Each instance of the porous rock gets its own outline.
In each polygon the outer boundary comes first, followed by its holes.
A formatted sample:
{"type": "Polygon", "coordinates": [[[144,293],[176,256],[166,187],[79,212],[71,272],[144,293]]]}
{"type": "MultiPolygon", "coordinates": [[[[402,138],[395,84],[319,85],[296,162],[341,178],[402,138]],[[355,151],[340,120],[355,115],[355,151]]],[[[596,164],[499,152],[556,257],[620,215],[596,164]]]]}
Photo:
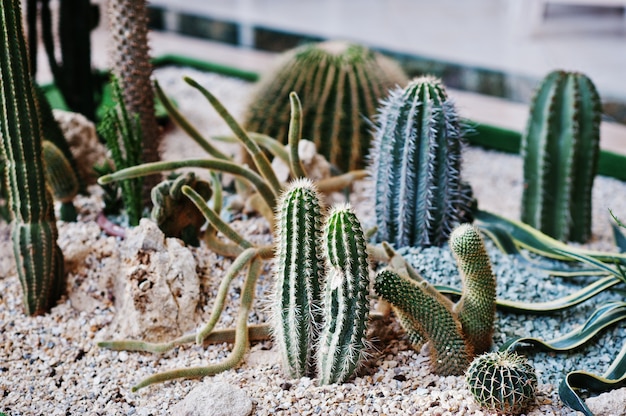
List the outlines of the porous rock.
{"type": "Polygon", "coordinates": [[[586,404],[595,416],[622,416],[626,415],[626,387],[614,390],[586,399],[586,404]]]}
{"type": "Polygon", "coordinates": [[[119,280],[116,285],[116,316],[111,334],[118,338],[126,338],[141,339],[152,342],[162,342],[179,336],[196,326],[195,314],[200,292],[200,282],[196,270],[196,262],[191,252],[179,239],[167,238],[153,221],[143,218],[137,227],[128,230],[126,238],[120,248],[121,266],[119,280]]]}
{"type": "Polygon", "coordinates": [[[206,382],[196,387],[180,402],[175,405],[172,409],[172,414],[183,416],[247,416],[251,414],[253,409],[252,402],[242,389],[223,382],[206,382]]]}

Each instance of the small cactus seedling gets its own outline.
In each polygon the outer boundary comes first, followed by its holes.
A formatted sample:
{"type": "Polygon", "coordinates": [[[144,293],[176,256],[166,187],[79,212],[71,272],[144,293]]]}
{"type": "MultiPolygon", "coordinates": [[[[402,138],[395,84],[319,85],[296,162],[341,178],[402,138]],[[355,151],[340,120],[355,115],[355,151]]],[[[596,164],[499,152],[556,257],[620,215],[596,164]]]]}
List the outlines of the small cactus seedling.
{"type": "Polygon", "coordinates": [[[457,113],[440,80],[432,77],[421,77],[413,80],[403,89],[399,87],[392,91],[379,110],[371,158],[370,169],[375,188],[375,209],[378,241],[386,241],[398,247],[443,245],[453,228],[460,223],[469,221],[471,217],[471,188],[461,181],[461,164],[462,130],[457,113]]]}
{"type": "Polygon", "coordinates": [[[282,352],[284,368],[291,377],[315,377],[315,344],[318,338],[322,320],[320,288],[324,278],[324,264],[322,258],[322,217],[320,199],[314,186],[307,178],[292,182],[282,196],[278,205],[276,217],[276,248],[274,274],[275,278],[275,289],[273,301],[273,328],[274,338],[282,352]]]}
{"type": "Polygon", "coordinates": [[[384,97],[389,89],[407,82],[406,76],[396,63],[380,54],[360,45],[336,41],[329,41],[305,45],[286,53],[275,71],[267,74],[261,81],[249,108],[244,125],[246,130],[266,134],[283,143],[287,142],[290,115],[287,103],[290,92],[295,91],[303,102],[302,136],[316,144],[319,153],[343,172],[363,167],[370,144],[370,127],[365,118],[374,116],[379,99],[384,97]]]}
{"type": "Polygon", "coordinates": [[[326,220],[324,232],[324,244],[327,274],[322,298],[324,323],[320,336],[317,353],[318,373],[320,384],[341,383],[351,377],[362,361],[366,348],[366,332],[369,313],[369,268],[364,235],[360,223],[351,208],[347,205],[333,208],[326,220]]]}
{"type": "Polygon", "coordinates": [[[43,140],[42,143],[46,182],[53,198],[61,203],[60,218],[64,221],[76,221],[77,213],[73,201],[79,190],[79,182],[69,162],[61,150],[50,141],[43,140]]]}
{"type": "Polygon", "coordinates": [[[537,385],[537,377],[534,369],[524,357],[512,352],[505,351],[487,353],[477,357],[470,365],[466,374],[466,381],[470,391],[478,403],[487,410],[505,414],[519,414],[523,412],[534,403],[537,385]]]}
{"type": "Polygon", "coordinates": [[[591,237],[591,191],[598,164],[601,105],[599,96],[591,80],[583,74],[574,72],[554,71],[546,76],[536,93],[531,106],[529,119],[522,141],[522,153],[524,161],[524,187],[522,199],[522,221],[557,239],[564,241],[586,242],[591,237]]]}
{"type": "Polygon", "coordinates": [[[198,235],[202,226],[206,221],[205,217],[192,201],[182,193],[182,187],[186,185],[193,189],[206,201],[212,197],[212,189],[208,182],[198,179],[193,172],[188,172],[171,179],[165,180],[152,189],[151,195],[153,206],[151,217],[167,237],[174,237],[182,239],[185,243],[195,246],[199,245],[198,235]]]}

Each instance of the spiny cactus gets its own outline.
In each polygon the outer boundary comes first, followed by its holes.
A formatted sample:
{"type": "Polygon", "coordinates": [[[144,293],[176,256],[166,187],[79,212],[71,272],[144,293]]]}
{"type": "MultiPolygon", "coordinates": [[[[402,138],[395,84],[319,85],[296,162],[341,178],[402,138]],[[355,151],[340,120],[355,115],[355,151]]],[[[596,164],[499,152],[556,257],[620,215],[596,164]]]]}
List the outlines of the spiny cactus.
{"type": "Polygon", "coordinates": [[[322,216],[319,196],[313,184],[307,179],[293,181],[281,197],[276,214],[276,248],[274,272],[275,280],[275,289],[273,297],[273,328],[274,338],[282,352],[284,368],[291,377],[315,377],[315,345],[318,338],[322,320],[320,288],[324,278],[324,264],[322,258],[322,216]]]}
{"type": "Polygon", "coordinates": [[[182,187],[186,185],[192,188],[205,200],[211,199],[212,191],[209,183],[196,177],[193,172],[188,172],[163,181],[153,188],[151,194],[153,206],[151,217],[167,237],[174,237],[182,239],[185,243],[195,246],[199,245],[198,235],[202,226],[207,221],[198,208],[182,192],[182,187]]]}
{"type": "Polygon", "coordinates": [[[43,140],[42,144],[46,183],[54,199],[58,200],[61,204],[60,216],[63,221],[75,221],[77,217],[77,213],[73,201],[79,190],[79,184],[76,176],[69,162],[61,151],[51,141],[43,140]]]}
{"type": "Polygon", "coordinates": [[[522,199],[522,221],[557,239],[564,241],[586,242],[591,237],[591,192],[599,156],[599,132],[601,113],[601,104],[599,96],[591,80],[583,74],[575,72],[555,71],[546,76],[533,98],[526,130],[522,140],[522,153],[524,161],[524,187],[522,199]]]}
{"type": "Polygon", "coordinates": [[[534,369],[524,357],[513,352],[503,351],[483,354],[475,359],[471,364],[466,373],[466,381],[470,391],[478,403],[487,410],[505,414],[520,414],[535,402],[535,397],[537,385],[537,377],[534,369]]]}
{"type": "Polygon", "coordinates": [[[375,209],[378,241],[386,241],[399,247],[441,245],[445,243],[451,231],[457,224],[471,220],[471,188],[461,181],[461,152],[463,133],[454,105],[448,98],[444,87],[440,80],[429,76],[414,79],[403,89],[399,87],[392,90],[378,112],[374,142],[370,154],[371,159],[370,170],[375,186],[375,209]]]}
{"type": "Polygon", "coordinates": [[[470,224],[462,224],[453,231],[450,237],[449,246],[457,261],[457,265],[464,285],[462,297],[455,306],[454,310],[457,314],[462,326],[464,335],[472,346],[476,355],[487,351],[491,348],[494,329],[496,302],[496,280],[491,267],[491,263],[478,229],[470,224]]]}
{"type": "Polygon", "coordinates": [[[4,159],[4,167],[8,188],[8,202],[12,215],[12,227],[11,231],[18,274],[22,286],[25,312],[30,315],[43,314],[56,302],[64,287],[63,256],[57,244],[57,232],[51,196],[46,189],[42,156],[42,133],[41,122],[33,85],[29,75],[25,40],[23,33],[20,0],[2,0],[0,11],[0,42],[3,46],[3,52],[0,56],[0,118],[0,159],[4,159]]]}
{"type": "Polygon", "coordinates": [[[334,208],[327,217],[324,229],[324,245],[327,275],[322,297],[324,323],[320,335],[317,354],[318,372],[320,384],[327,384],[344,382],[352,375],[362,361],[367,347],[366,332],[369,313],[369,268],[364,235],[360,223],[349,205],[341,205],[334,208]]]}
{"type": "Polygon", "coordinates": [[[247,131],[264,133],[286,144],[290,117],[288,102],[289,93],[295,91],[303,102],[302,136],[316,144],[319,153],[344,172],[363,167],[370,144],[370,127],[365,119],[374,115],[379,100],[384,97],[389,89],[406,83],[407,79],[400,67],[393,61],[360,45],[335,41],[304,45],[284,54],[276,70],[265,75],[262,79],[248,110],[244,126],[247,131]]]}

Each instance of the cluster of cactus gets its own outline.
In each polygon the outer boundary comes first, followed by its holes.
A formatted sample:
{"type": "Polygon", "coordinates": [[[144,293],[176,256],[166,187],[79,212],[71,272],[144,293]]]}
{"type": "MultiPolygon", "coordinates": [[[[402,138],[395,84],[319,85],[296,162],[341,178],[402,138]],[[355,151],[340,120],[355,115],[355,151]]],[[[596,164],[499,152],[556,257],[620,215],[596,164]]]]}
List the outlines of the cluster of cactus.
{"type": "Polygon", "coordinates": [[[446,242],[450,232],[458,224],[471,221],[472,195],[471,188],[461,180],[461,153],[463,142],[463,130],[456,111],[440,80],[429,76],[415,78],[406,87],[393,89],[377,113],[375,137],[370,155],[370,169],[374,184],[377,241],[385,241],[398,247],[413,246],[440,246],[446,242]]]}
{"type": "Polygon", "coordinates": [[[196,177],[193,172],[186,172],[163,181],[153,188],[151,194],[153,206],[151,214],[151,218],[155,221],[166,237],[174,237],[182,239],[187,245],[199,246],[199,230],[206,221],[199,209],[182,193],[182,186],[188,186],[195,190],[204,200],[209,200],[213,194],[209,183],[196,177]]]}
{"type": "Polygon", "coordinates": [[[522,221],[559,240],[566,241],[586,242],[591,237],[591,192],[599,157],[599,133],[601,114],[601,104],[599,96],[591,80],[583,74],[556,70],[547,75],[537,91],[531,105],[529,118],[522,142],[522,153],[524,164],[524,184],[522,200],[522,221]]]}
{"type": "Polygon", "coordinates": [[[470,391],[474,398],[484,409],[502,414],[521,414],[535,402],[537,385],[537,376],[535,370],[524,357],[514,352],[504,351],[485,353],[475,358],[466,372],[466,381],[470,391]]]}
{"type": "Polygon", "coordinates": [[[293,182],[282,197],[278,207],[276,225],[277,243],[274,273],[276,287],[272,302],[274,315],[274,337],[282,353],[284,366],[291,377],[318,376],[321,384],[343,382],[353,374],[362,360],[366,345],[366,332],[369,313],[369,271],[365,240],[360,223],[349,206],[342,205],[333,208],[322,225],[322,210],[317,192],[313,184],[307,179],[293,182]]]}
{"type": "Polygon", "coordinates": [[[457,261],[458,268],[463,282],[463,294],[456,304],[439,292],[419,275],[389,270],[384,270],[377,274],[374,286],[376,293],[391,304],[411,343],[417,348],[428,342],[433,370],[441,375],[458,375],[464,372],[473,357],[486,351],[491,347],[494,328],[496,297],[496,283],[489,258],[482,239],[477,228],[470,224],[462,224],[451,233],[449,245],[457,261]]]}
{"type": "Polygon", "coordinates": [[[374,115],[379,100],[383,98],[389,89],[405,84],[407,79],[401,68],[392,60],[361,45],[346,42],[326,41],[326,42],[307,44],[285,53],[274,71],[267,74],[262,78],[246,115],[244,125],[248,131],[266,134],[283,143],[287,141],[290,116],[286,103],[290,92],[295,91],[303,102],[303,138],[313,141],[316,145],[319,153],[342,172],[363,168],[370,145],[370,126],[365,119],[374,115]]]}
{"type": "Polygon", "coordinates": [[[26,47],[22,26],[21,6],[19,0],[3,0],[0,9],[0,40],[5,51],[0,56],[0,67],[2,75],[0,79],[0,111],[3,115],[0,119],[0,159],[4,159],[4,173],[7,185],[8,203],[12,216],[11,232],[18,273],[22,287],[25,312],[30,315],[44,314],[56,302],[64,288],[63,255],[57,244],[57,232],[52,200],[46,187],[42,151],[42,137],[44,133],[41,122],[41,117],[33,84],[29,74],[26,47]]]}

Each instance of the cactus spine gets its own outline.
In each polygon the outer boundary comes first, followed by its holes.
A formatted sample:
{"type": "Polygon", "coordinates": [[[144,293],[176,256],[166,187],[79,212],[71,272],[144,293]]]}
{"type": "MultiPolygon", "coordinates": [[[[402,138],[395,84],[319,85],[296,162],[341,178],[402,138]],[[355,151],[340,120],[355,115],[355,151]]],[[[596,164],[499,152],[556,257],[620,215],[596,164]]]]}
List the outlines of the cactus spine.
{"type": "Polygon", "coordinates": [[[519,414],[524,412],[528,407],[534,403],[537,385],[537,377],[534,369],[524,357],[513,352],[503,351],[483,354],[475,359],[467,370],[466,379],[470,391],[478,403],[487,410],[505,414],[519,414]]]}
{"type": "Polygon", "coordinates": [[[450,237],[449,246],[457,261],[457,265],[464,285],[462,297],[456,305],[454,309],[462,326],[464,335],[472,346],[476,354],[480,354],[489,350],[491,346],[494,329],[496,304],[496,280],[491,268],[491,264],[482,239],[477,228],[470,224],[462,224],[453,231],[450,237]]]}
{"type": "Polygon", "coordinates": [[[315,346],[319,333],[322,319],[321,314],[321,298],[320,289],[324,276],[324,265],[321,252],[322,222],[320,199],[314,186],[308,179],[295,180],[282,196],[278,206],[276,217],[276,228],[277,242],[274,267],[275,287],[273,307],[274,325],[274,337],[282,353],[284,366],[290,376],[296,378],[305,376],[315,377],[315,346]]]}
{"type": "Polygon", "coordinates": [[[583,74],[574,72],[554,71],[546,76],[536,93],[531,106],[530,115],[522,143],[522,153],[524,161],[524,189],[522,199],[522,221],[557,239],[585,242],[591,237],[591,192],[599,155],[599,132],[601,112],[600,98],[591,80],[583,74]]]}
{"type": "Polygon", "coordinates": [[[317,353],[319,384],[328,384],[346,381],[354,372],[363,358],[366,347],[366,332],[369,313],[369,268],[365,240],[361,226],[355,214],[347,204],[333,208],[326,221],[324,229],[324,244],[327,274],[322,301],[324,321],[317,353]]]}
{"type": "Polygon", "coordinates": [[[440,80],[432,77],[421,77],[415,79],[404,89],[398,87],[392,91],[378,112],[370,168],[375,188],[375,211],[378,230],[377,241],[386,241],[399,247],[441,245],[445,243],[451,231],[457,224],[470,221],[471,193],[469,186],[461,181],[461,163],[462,131],[457,113],[440,80]]]}
{"type": "Polygon", "coordinates": [[[77,213],[72,201],[78,192],[79,186],[78,180],[69,162],[61,150],[49,141],[43,140],[42,144],[46,183],[54,199],[58,200],[61,204],[60,218],[64,221],[75,221],[77,217],[77,213]]]}
{"type": "Polygon", "coordinates": [[[21,8],[19,0],[2,0],[0,11],[0,34],[4,51],[0,56],[0,114],[0,159],[4,159],[8,190],[8,201],[12,215],[12,238],[18,273],[23,291],[25,313],[32,315],[43,314],[56,302],[63,288],[63,256],[56,242],[57,234],[51,197],[45,186],[41,139],[42,131],[39,111],[32,82],[29,75],[26,47],[22,26],[21,8]]]}
{"type": "Polygon", "coordinates": [[[365,158],[370,146],[370,127],[364,118],[374,116],[379,99],[384,97],[388,90],[398,84],[406,84],[406,76],[395,62],[360,45],[333,41],[305,45],[285,53],[276,70],[263,78],[247,112],[245,124],[246,130],[267,134],[286,144],[290,117],[288,102],[289,93],[295,90],[302,102],[302,136],[316,144],[319,153],[344,172],[363,167],[365,158]]]}

